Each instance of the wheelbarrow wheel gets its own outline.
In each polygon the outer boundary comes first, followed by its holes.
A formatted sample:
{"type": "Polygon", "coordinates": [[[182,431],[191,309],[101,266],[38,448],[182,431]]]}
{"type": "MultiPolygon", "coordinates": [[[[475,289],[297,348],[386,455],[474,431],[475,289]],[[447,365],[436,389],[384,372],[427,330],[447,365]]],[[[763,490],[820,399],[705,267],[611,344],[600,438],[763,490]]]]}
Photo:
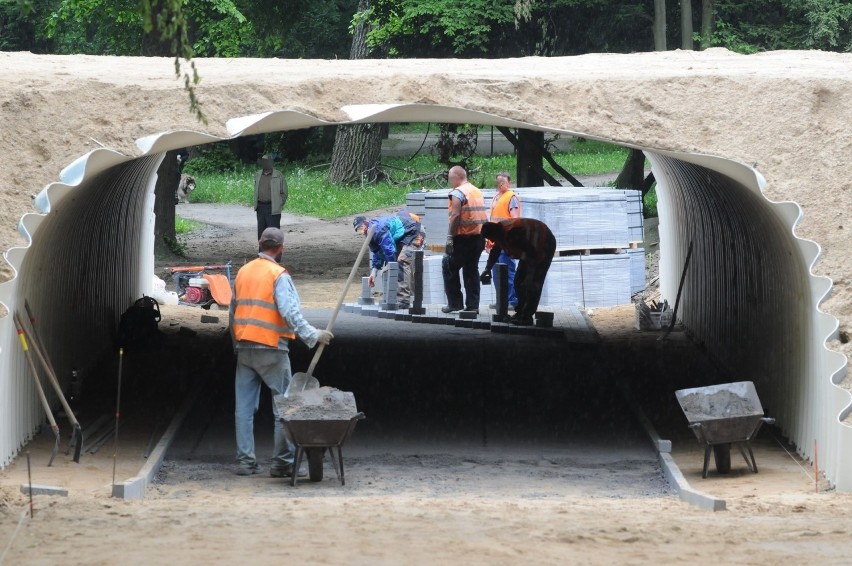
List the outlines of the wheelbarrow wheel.
{"type": "Polygon", "coordinates": [[[729,473],[731,469],[731,458],[730,454],[731,446],[730,442],[723,444],[717,444],[713,446],[716,468],[718,473],[723,474],[729,473]]]}
{"type": "Polygon", "coordinates": [[[323,459],[325,448],[306,448],[308,463],[309,479],[313,482],[320,482],[323,478],[323,459]]]}

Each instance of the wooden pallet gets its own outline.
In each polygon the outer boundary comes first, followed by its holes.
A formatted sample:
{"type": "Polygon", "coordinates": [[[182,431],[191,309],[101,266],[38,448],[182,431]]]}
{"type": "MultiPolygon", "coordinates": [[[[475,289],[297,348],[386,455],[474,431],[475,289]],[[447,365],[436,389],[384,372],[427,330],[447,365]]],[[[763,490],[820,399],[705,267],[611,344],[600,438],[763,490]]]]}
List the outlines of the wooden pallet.
{"type": "Polygon", "coordinates": [[[560,257],[580,255],[587,256],[594,254],[613,254],[622,253],[623,248],[617,247],[569,247],[565,248],[558,248],[554,253],[554,257],[560,257]]]}

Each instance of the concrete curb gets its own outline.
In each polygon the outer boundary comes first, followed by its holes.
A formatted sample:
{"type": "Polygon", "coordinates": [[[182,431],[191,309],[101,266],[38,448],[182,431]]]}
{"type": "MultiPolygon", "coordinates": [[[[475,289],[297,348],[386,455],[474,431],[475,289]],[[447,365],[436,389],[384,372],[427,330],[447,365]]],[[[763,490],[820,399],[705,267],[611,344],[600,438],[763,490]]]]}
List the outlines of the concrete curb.
{"type": "Polygon", "coordinates": [[[200,380],[190,395],[186,398],[156,445],[149,455],[147,460],[136,476],[112,486],[112,496],[126,500],[137,499],[143,499],[147,488],[160,469],[166,453],[172,442],[179,431],[186,417],[194,406],[202,390],[202,384],[200,380]]]}
{"type": "Polygon", "coordinates": [[[680,500],[703,509],[714,511],[726,511],[726,501],[701,492],[692,488],[680,470],[671,454],[671,441],[661,439],[650,421],[635,401],[626,384],[620,383],[618,387],[637,419],[645,430],[654,448],[658,454],[661,467],[668,482],[676,488],[680,500]]]}
{"type": "MultiPolygon", "coordinates": [[[[33,495],[68,496],[68,490],[65,488],[57,486],[43,485],[32,484],[31,489],[33,495]]],[[[30,494],[30,488],[29,484],[21,484],[20,489],[22,493],[26,495],[30,494]]]]}
{"type": "Polygon", "coordinates": [[[691,488],[689,484],[682,474],[670,453],[660,453],[659,455],[661,466],[668,481],[676,487],[680,499],[690,504],[706,510],[717,511],[722,511],[726,510],[726,501],[712,496],[691,488]]]}

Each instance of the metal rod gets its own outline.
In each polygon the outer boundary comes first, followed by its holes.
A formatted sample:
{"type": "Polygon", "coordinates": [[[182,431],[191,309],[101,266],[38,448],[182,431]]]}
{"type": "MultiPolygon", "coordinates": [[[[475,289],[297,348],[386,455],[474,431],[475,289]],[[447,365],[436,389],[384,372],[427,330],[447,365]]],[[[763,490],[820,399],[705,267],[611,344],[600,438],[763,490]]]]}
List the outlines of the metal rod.
{"type": "Polygon", "coordinates": [[[691,240],[688,247],[688,250],[684,264],[681,279],[679,285],[675,303],[670,324],[664,335],[658,338],[658,340],[664,340],[670,333],[673,329],[676,323],[676,316],[686,275],[692,252],[693,247],[693,243],[691,240]]]}
{"type": "Polygon", "coordinates": [[[115,416],[115,430],[114,443],[113,466],[112,484],[114,493],[116,469],[116,462],[118,446],[119,430],[120,406],[121,384],[123,353],[123,348],[119,348],[119,355],[118,377],[117,392],[117,396],[115,416]]]}
{"type": "Polygon", "coordinates": [[[34,511],[33,498],[32,482],[31,473],[30,456],[30,452],[28,449],[26,453],[27,459],[28,482],[29,484],[29,498],[30,516],[32,519],[34,511]]]}

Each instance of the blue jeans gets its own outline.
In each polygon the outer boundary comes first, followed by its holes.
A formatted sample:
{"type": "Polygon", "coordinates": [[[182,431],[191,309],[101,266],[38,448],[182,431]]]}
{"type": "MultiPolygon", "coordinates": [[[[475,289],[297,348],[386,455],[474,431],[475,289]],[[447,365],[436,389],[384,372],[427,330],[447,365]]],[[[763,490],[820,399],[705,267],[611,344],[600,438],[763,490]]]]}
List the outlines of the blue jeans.
{"type": "MultiPolygon", "coordinates": [[[[512,258],[507,255],[505,251],[501,250],[497,263],[502,263],[507,265],[508,278],[508,303],[512,306],[517,306],[518,300],[515,291],[514,282],[516,269],[515,262],[512,258]]],[[[492,267],[492,278],[495,282],[497,278],[496,267],[492,267]]]]}
{"type": "Polygon", "coordinates": [[[292,466],[294,459],[293,447],[287,439],[274,400],[275,395],[283,394],[289,384],[291,376],[291,368],[288,354],[285,350],[269,349],[238,349],[235,382],[235,421],[237,452],[237,461],[239,465],[253,467],[256,463],[254,433],[254,416],[258,409],[262,382],[269,387],[273,396],[272,409],[274,420],[274,445],[272,461],[272,468],[284,468],[292,466]]]}

